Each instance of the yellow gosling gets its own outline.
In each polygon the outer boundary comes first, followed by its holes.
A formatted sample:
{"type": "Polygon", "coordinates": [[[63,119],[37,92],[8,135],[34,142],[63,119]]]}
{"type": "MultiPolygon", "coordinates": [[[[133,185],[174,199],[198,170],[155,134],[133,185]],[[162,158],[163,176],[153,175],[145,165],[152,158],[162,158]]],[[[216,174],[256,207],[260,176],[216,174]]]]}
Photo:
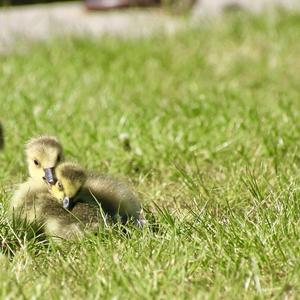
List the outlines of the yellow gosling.
{"type": "Polygon", "coordinates": [[[28,221],[33,221],[35,214],[34,210],[36,197],[39,193],[48,192],[48,186],[45,182],[47,181],[50,185],[55,183],[55,175],[54,171],[56,166],[63,158],[63,153],[62,146],[55,137],[46,136],[42,136],[30,140],[25,147],[25,153],[28,167],[29,177],[25,182],[19,185],[12,198],[10,204],[10,212],[18,217],[28,219],[28,221]]]}

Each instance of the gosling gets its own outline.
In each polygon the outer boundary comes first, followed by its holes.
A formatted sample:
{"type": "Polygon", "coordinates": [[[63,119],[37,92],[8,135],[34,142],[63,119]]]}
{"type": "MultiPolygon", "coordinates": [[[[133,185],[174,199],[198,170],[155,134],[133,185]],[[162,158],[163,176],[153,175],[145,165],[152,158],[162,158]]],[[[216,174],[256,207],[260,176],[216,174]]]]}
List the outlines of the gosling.
{"type": "Polygon", "coordinates": [[[35,223],[42,227],[46,235],[52,238],[56,238],[68,240],[73,240],[82,237],[86,231],[95,231],[100,225],[104,223],[99,209],[95,209],[95,207],[86,203],[76,202],[71,211],[64,209],[62,205],[59,205],[56,199],[48,193],[41,193],[37,195],[35,203],[35,223]]]}
{"type": "Polygon", "coordinates": [[[48,191],[48,184],[51,185],[55,184],[55,168],[59,162],[63,159],[63,150],[61,145],[55,137],[47,136],[42,136],[40,137],[31,139],[25,146],[25,153],[27,162],[29,177],[25,182],[19,185],[12,198],[10,205],[10,209],[11,213],[22,219],[26,219],[30,222],[34,221],[35,217],[35,199],[39,193],[44,193],[48,191]]]}
{"type": "Polygon", "coordinates": [[[145,225],[145,220],[143,216],[141,206],[137,199],[126,185],[106,175],[87,174],[84,169],[77,164],[66,162],[57,166],[56,173],[57,182],[53,185],[50,186],[49,192],[64,208],[73,212],[73,208],[78,202],[87,203],[94,206],[96,208],[100,206],[104,213],[114,221],[120,219],[124,223],[131,219],[135,221],[136,224],[141,225],[145,225]]]}

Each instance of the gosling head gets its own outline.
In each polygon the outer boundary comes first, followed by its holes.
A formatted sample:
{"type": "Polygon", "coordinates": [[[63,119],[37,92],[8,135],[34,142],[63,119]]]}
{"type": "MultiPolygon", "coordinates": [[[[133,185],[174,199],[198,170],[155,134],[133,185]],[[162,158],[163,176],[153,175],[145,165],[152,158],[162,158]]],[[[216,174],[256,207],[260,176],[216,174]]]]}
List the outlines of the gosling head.
{"type": "Polygon", "coordinates": [[[57,182],[53,185],[49,185],[49,192],[58,202],[62,204],[65,209],[70,209],[73,205],[75,201],[75,198],[80,189],[86,181],[86,174],[83,168],[78,165],[78,164],[67,162],[59,165],[56,169],[56,174],[57,182]]]}
{"type": "Polygon", "coordinates": [[[62,147],[58,140],[54,137],[48,136],[42,136],[35,138],[31,139],[26,145],[25,149],[25,153],[27,161],[29,173],[31,177],[38,180],[42,179],[50,184],[55,184],[56,180],[54,170],[57,165],[63,158],[63,152],[62,147]]]}

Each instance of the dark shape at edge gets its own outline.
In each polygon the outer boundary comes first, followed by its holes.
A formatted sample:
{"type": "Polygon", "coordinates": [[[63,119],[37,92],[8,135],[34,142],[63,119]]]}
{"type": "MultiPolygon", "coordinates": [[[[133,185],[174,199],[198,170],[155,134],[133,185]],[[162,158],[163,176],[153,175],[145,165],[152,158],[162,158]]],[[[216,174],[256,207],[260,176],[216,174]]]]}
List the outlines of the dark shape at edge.
{"type": "Polygon", "coordinates": [[[0,150],[4,148],[4,132],[3,127],[0,122],[0,150]]]}

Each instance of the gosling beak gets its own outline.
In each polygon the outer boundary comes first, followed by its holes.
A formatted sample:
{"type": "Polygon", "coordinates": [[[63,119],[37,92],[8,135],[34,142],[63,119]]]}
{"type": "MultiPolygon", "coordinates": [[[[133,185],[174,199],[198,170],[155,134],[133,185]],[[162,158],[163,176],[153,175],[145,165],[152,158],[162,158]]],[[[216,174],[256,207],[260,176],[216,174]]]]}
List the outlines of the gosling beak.
{"type": "Polygon", "coordinates": [[[51,185],[54,185],[56,181],[55,180],[54,172],[54,168],[48,168],[44,169],[45,174],[45,178],[46,182],[47,182],[51,185]]]}
{"type": "Polygon", "coordinates": [[[71,199],[69,197],[65,197],[63,201],[63,208],[68,209],[71,207],[71,199]]]}

